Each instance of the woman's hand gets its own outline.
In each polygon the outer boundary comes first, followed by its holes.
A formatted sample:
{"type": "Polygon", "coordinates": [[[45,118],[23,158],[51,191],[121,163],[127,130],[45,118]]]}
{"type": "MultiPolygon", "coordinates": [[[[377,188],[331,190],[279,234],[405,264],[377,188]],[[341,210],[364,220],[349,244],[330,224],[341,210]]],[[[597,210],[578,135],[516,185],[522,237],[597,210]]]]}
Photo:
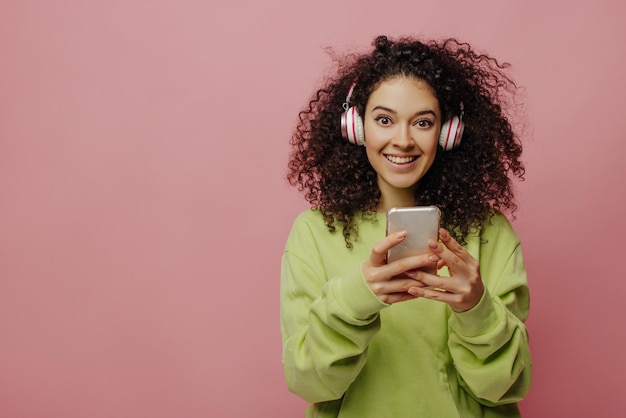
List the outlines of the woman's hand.
{"type": "Polygon", "coordinates": [[[408,290],[425,286],[422,282],[410,276],[415,276],[416,269],[435,264],[441,260],[440,256],[431,253],[429,254],[407,257],[387,264],[386,259],[387,251],[406,239],[406,230],[390,235],[375,244],[369,258],[362,265],[362,272],[366,282],[375,295],[383,302],[389,304],[416,298],[417,295],[409,293],[408,290]]]}
{"type": "Polygon", "coordinates": [[[437,268],[447,266],[451,277],[444,277],[423,272],[417,272],[415,278],[423,284],[408,289],[408,293],[414,296],[446,302],[454,311],[461,312],[473,308],[480,300],[484,292],[484,286],[480,275],[479,264],[443,227],[439,232],[439,237],[443,245],[431,240],[428,245],[434,253],[440,257],[437,268]]]}

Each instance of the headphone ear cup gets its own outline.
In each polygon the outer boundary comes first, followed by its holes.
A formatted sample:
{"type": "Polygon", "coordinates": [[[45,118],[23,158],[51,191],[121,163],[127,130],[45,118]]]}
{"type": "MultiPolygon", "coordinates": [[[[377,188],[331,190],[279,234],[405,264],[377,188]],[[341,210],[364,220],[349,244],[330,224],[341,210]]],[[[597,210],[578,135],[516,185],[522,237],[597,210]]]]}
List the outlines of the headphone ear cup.
{"type": "Polygon", "coordinates": [[[453,116],[452,118],[444,123],[442,127],[439,139],[439,143],[444,151],[448,151],[458,147],[461,141],[464,129],[464,124],[462,120],[457,116],[453,116]]]}
{"type": "Polygon", "coordinates": [[[350,107],[341,115],[341,127],[342,137],[354,145],[365,145],[364,135],[363,122],[356,108],[357,107],[350,107]]]}

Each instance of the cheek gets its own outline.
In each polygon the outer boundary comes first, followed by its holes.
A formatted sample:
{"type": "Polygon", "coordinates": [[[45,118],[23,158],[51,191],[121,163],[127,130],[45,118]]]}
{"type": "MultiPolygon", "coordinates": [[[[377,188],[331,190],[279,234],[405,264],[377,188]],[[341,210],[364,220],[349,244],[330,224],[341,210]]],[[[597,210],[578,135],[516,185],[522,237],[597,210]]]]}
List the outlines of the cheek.
{"type": "Polygon", "coordinates": [[[419,144],[420,147],[425,153],[434,154],[437,152],[439,139],[439,135],[437,134],[438,135],[429,136],[428,138],[424,138],[419,144]]]}
{"type": "Polygon", "coordinates": [[[430,169],[436,158],[436,155],[438,151],[438,140],[434,142],[431,138],[428,142],[422,144],[421,148],[424,154],[424,161],[427,169],[430,169]]]}
{"type": "Polygon", "coordinates": [[[393,134],[388,127],[381,127],[374,121],[370,118],[363,121],[363,129],[365,141],[379,145],[388,141],[393,134]]]}
{"type": "Polygon", "coordinates": [[[424,165],[425,171],[429,171],[432,167],[434,164],[435,160],[435,156],[433,153],[432,156],[427,160],[429,161],[425,161],[425,167],[424,165]]]}

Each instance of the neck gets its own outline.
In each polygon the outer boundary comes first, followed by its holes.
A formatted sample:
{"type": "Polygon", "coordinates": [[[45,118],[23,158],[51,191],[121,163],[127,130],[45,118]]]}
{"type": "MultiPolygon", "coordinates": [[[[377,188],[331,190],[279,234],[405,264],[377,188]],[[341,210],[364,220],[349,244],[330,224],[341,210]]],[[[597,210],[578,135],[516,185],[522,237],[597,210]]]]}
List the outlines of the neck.
{"type": "Polygon", "coordinates": [[[416,205],[415,197],[413,190],[408,190],[407,193],[398,194],[394,194],[393,196],[382,194],[380,201],[377,207],[377,212],[386,212],[390,209],[394,207],[411,207],[416,205]]]}

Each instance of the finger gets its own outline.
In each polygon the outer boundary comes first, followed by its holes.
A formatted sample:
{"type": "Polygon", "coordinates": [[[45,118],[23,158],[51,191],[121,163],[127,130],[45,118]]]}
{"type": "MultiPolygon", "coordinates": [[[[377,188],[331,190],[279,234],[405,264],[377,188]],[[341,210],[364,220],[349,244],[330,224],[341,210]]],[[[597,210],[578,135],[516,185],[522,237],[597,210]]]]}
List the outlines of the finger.
{"type": "MultiPolygon", "coordinates": [[[[375,283],[393,281],[398,284],[397,279],[414,279],[418,272],[429,266],[434,266],[440,258],[433,254],[426,254],[424,255],[414,256],[403,258],[381,266],[372,266],[369,259],[363,265],[362,272],[365,280],[370,286],[375,283]]],[[[390,293],[396,290],[391,290],[390,293]]]]}
{"type": "Polygon", "coordinates": [[[446,291],[442,289],[438,289],[426,287],[412,287],[406,292],[415,297],[420,297],[433,300],[444,302],[449,304],[454,303],[459,299],[459,295],[446,291]]]}
{"type": "Polygon", "coordinates": [[[437,270],[439,270],[446,266],[445,260],[441,259],[437,262],[437,270]]]}
{"type": "Polygon", "coordinates": [[[470,293],[454,293],[442,288],[422,287],[412,287],[406,292],[416,297],[420,297],[428,299],[440,301],[448,304],[455,312],[462,312],[470,309],[478,303],[484,291],[482,287],[476,292],[470,293]]]}
{"type": "Polygon", "coordinates": [[[416,299],[417,296],[411,294],[407,292],[400,292],[402,293],[398,293],[387,295],[385,303],[389,304],[393,304],[395,303],[413,299],[416,299]]]}
{"type": "Polygon", "coordinates": [[[441,257],[435,254],[430,253],[407,257],[393,261],[387,265],[388,269],[388,273],[394,276],[402,275],[414,278],[416,274],[429,267],[436,267],[437,263],[441,260],[441,257]]]}
{"type": "MultiPolygon", "coordinates": [[[[478,262],[455,240],[444,229],[440,229],[440,237],[442,237],[442,244],[429,240],[428,244],[433,253],[441,257],[443,261],[443,265],[447,266],[451,276],[461,272],[466,273],[478,268],[478,262]]],[[[439,267],[442,267],[441,262],[439,267]]]]}
{"type": "Polygon", "coordinates": [[[452,276],[453,271],[459,271],[463,262],[462,259],[445,246],[431,239],[428,241],[428,245],[432,252],[436,255],[440,257],[440,261],[439,261],[437,266],[439,271],[445,265],[452,276]]]}
{"type": "Polygon", "coordinates": [[[422,282],[408,278],[397,278],[389,281],[372,283],[370,287],[375,294],[380,296],[389,294],[407,292],[407,290],[413,287],[422,287],[426,286],[422,282]]]}
{"type": "Polygon", "coordinates": [[[390,249],[394,247],[400,243],[405,239],[407,235],[407,231],[400,231],[389,235],[379,241],[373,246],[370,257],[370,261],[373,266],[382,266],[386,264],[387,253],[390,249]]]}
{"type": "Polygon", "coordinates": [[[436,291],[452,293],[455,294],[463,291],[464,283],[458,280],[453,279],[449,277],[430,274],[423,272],[422,271],[415,279],[420,281],[424,286],[423,287],[432,289],[436,291]]]}
{"type": "Polygon", "coordinates": [[[400,301],[414,298],[415,297],[407,292],[409,288],[423,287],[424,284],[414,280],[408,279],[395,279],[384,282],[378,282],[370,284],[371,289],[383,302],[391,304],[400,301]]]}
{"type": "Polygon", "coordinates": [[[447,248],[453,253],[466,262],[470,262],[473,258],[462,245],[457,242],[450,234],[446,229],[440,227],[439,233],[439,237],[441,241],[444,245],[447,248]]]}

